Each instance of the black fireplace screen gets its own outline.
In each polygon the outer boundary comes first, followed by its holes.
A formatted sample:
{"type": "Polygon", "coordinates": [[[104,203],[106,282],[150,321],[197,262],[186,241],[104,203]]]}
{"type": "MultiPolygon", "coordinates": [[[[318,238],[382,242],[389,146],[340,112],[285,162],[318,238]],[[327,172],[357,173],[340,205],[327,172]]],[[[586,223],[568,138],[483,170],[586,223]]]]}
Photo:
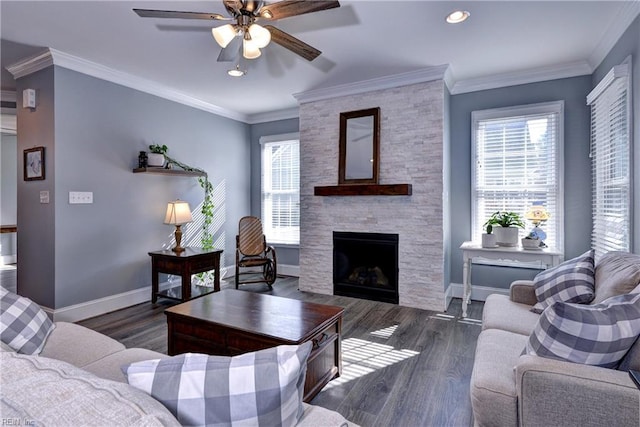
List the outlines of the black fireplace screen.
{"type": "Polygon", "coordinates": [[[333,232],[334,255],[333,264],[334,294],[361,298],[397,304],[399,299],[398,294],[398,234],[339,232],[333,232]]]}

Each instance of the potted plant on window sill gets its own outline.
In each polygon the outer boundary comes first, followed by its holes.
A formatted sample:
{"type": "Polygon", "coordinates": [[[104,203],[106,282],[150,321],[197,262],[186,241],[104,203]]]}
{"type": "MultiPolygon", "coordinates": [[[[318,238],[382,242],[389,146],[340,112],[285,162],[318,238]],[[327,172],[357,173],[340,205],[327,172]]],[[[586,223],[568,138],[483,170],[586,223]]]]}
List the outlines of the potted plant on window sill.
{"type": "Polygon", "coordinates": [[[513,247],[518,246],[518,236],[519,232],[518,228],[524,228],[524,223],[518,213],[506,211],[498,211],[493,213],[484,225],[486,228],[490,225],[495,233],[495,241],[498,246],[513,247]]]}

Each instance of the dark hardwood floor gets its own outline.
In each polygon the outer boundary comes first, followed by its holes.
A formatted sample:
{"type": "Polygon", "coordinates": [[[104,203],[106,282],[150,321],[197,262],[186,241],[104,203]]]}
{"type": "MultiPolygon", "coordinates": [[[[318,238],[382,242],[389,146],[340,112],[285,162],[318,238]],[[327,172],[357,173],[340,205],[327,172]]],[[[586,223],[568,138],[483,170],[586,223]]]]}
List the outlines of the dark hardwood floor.
{"type": "MultiPolygon", "coordinates": [[[[297,291],[298,278],[279,278],[269,292],[264,284],[243,285],[241,289],[252,292],[260,292],[302,300],[341,306],[345,308],[343,323],[343,376],[329,383],[310,403],[338,411],[348,419],[362,426],[469,426],[473,425],[469,394],[469,384],[477,338],[480,332],[480,321],[483,304],[475,301],[469,308],[469,318],[461,319],[461,299],[454,299],[446,314],[345,297],[315,294],[297,291]]],[[[176,302],[160,299],[157,304],[145,303],[83,321],[78,323],[118,340],[128,347],[140,347],[166,353],[167,349],[166,317],[162,311],[176,302]]],[[[226,280],[221,283],[222,289],[233,287],[233,281],[226,280]]],[[[0,270],[0,278],[6,273],[0,270]]]]}

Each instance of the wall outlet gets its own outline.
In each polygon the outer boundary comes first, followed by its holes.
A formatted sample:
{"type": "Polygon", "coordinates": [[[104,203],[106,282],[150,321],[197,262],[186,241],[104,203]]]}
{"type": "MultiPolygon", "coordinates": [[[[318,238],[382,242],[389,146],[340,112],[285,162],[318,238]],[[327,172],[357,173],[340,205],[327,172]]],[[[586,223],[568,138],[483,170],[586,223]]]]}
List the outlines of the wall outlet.
{"type": "Polygon", "coordinates": [[[91,192],[69,192],[69,203],[72,204],[92,204],[93,202],[93,193],[91,192]]]}
{"type": "Polygon", "coordinates": [[[42,204],[46,204],[50,203],[49,192],[50,191],[40,191],[40,203],[42,204]]]}

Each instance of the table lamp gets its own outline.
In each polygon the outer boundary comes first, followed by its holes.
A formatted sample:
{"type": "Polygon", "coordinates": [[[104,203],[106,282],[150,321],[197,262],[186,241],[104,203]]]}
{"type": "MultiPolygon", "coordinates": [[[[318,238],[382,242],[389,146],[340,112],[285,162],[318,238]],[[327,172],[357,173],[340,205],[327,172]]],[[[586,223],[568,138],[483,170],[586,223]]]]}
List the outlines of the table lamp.
{"type": "Polygon", "coordinates": [[[546,232],[539,227],[545,221],[549,219],[549,215],[542,203],[538,202],[534,202],[534,205],[530,206],[525,216],[525,218],[529,220],[533,223],[534,227],[530,232],[529,235],[531,238],[538,239],[542,242],[541,246],[545,245],[543,241],[547,238],[546,232]]]}
{"type": "Polygon", "coordinates": [[[181,225],[188,223],[193,221],[189,205],[186,201],[176,200],[168,203],[164,224],[175,225],[176,227],[175,233],[176,246],[171,250],[177,253],[183,252],[185,249],[181,245],[182,234],[181,225]]]}

